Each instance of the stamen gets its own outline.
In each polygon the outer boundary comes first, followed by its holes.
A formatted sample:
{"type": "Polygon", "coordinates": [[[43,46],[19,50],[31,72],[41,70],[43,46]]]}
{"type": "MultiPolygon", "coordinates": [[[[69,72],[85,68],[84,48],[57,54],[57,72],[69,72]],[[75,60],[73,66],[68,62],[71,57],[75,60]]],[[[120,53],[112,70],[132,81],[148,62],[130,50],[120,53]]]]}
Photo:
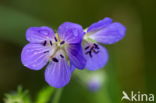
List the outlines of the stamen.
{"type": "Polygon", "coordinates": [[[91,49],[89,46],[85,47],[85,49],[86,51],[89,47],[89,51],[85,52],[86,56],[87,54],[91,57],[93,57],[93,54],[92,53],[98,54],[99,52],[100,51],[96,49],[100,49],[97,44],[94,43],[92,47],[91,45],[91,49]]]}
{"type": "Polygon", "coordinates": [[[100,53],[98,52],[100,51],[96,51],[94,48],[93,52],[96,54],[100,53]]]}
{"type": "Polygon", "coordinates": [[[90,47],[88,46],[84,48],[86,49],[84,50],[86,50],[90,47]]]}
{"type": "Polygon", "coordinates": [[[90,50],[89,55],[91,58],[92,56],[92,52],[90,50]]]}
{"type": "Polygon", "coordinates": [[[44,47],[47,43],[46,39],[43,43],[43,45],[44,47]]]}
{"type": "Polygon", "coordinates": [[[50,45],[52,46],[52,41],[50,41],[50,45]]]}
{"type": "Polygon", "coordinates": [[[60,43],[61,45],[65,43],[65,41],[61,41],[60,43]]]}
{"type": "Polygon", "coordinates": [[[92,56],[92,52],[90,51],[87,51],[85,54],[87,55],[88,53],[91,58],[92,56]]]}
{"type": "Polygon", "coordinates": [[[52,59],[54,62],[58,62],[58,59],[56,58],[52,58],[52,59]]]}
{"type": "Polygon", "coordinates": [[[61,53],[60,56],[61,58],[65,58],[64,57],[61,53]]]}
{"type": "Polygon", "coordinates": [[[42,53],[48,53],[50,51],[45,51],[42,53]]]}
{"type": "Polygon", "coordinates": [[[57,43],[57,38],[56,37],[54,38],[57,43]]]}
{"type": "Polygon", "coordinates": [[[99,49],[99,46],[98,45],[94,43],[95,48],[98,49],[99,49]]]}
{"type": "Polygon", "coordinates": [[[87,54],[92,51],[88,51],[84,54],[87,54]]]}
{"type": "Polygon", "coordinates": [[[91,52],[94,48],[94,47],[93,45],[90,49],[91,52]]]}

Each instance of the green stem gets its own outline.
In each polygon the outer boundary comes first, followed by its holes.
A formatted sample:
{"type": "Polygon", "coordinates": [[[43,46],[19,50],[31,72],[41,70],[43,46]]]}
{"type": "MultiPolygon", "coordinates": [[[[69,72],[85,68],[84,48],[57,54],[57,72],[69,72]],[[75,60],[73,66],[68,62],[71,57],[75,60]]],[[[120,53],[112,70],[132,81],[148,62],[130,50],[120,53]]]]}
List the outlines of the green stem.
{"type": "Polygon", "coordinates": [[[58,88],[60,89],[57,89],[53,100],[52,103],[59,103],[60,98],[63,90],[63,88],[58,88]]]}

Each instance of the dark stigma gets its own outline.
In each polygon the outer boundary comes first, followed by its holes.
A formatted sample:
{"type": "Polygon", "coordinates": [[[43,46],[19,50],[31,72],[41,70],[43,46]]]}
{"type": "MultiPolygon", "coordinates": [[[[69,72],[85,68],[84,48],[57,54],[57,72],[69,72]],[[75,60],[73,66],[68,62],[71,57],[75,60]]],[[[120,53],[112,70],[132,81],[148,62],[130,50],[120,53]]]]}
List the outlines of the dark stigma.
{"type": "Polygon", "coordinates": [[[55,62],[59,62],[57,58],[53,58],[51,59],[55,62]]]}

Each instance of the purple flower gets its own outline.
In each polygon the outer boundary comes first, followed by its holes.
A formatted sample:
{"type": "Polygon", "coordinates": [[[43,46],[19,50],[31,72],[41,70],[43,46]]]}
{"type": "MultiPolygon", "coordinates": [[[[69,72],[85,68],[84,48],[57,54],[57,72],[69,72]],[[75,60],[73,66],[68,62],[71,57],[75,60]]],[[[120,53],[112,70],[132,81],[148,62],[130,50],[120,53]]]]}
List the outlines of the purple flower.
{"type": "Polygon", "coordinates": [[[103,78],[99,75],[94,75],[90,77],[87,84],[89,90],[92,91],[98,91],[101,87],[103,82],[103,78]]]}
{"type": "Polygon", "coordinates": [[[112,22],[112,19],[107,17],[98,22],[93,24],[86,29],[83,43],[84,49],[83,47],[84,51],[85,57],[87,61],[86,68],[89,70],[96,70],[101,68],[105,66],[108,60],[108,53],[106,49],[98,43],[107,44],[113,44],[121,40],[125,36],[126,28],[121,24],[117,22],[112,22]]]}
{"type": "Polygon", "coordinates": [[[45,72],[45,79],[48,84],[54,87],[59,88],[63,87],[64,86],[69,83],[71,76],[72,72],[75,68],[82,69],[85,67],[86,61],[84,57],[83,56],[82,48],[81,47],[81,43],[84,33],[82,28],[80,25],[68,22],[66,22],[59,26],[58,31],[59,32],[54,33],[54,32],[51,28],[43,26],[44,27],[32,27],[27,30],[26,34],[26,38],[29,43],[23,49],[21,55],[21,60],[24,66],[25,66],[33,70],[39,70],[43,68],[46,64],[48,64],[45,72]]]}

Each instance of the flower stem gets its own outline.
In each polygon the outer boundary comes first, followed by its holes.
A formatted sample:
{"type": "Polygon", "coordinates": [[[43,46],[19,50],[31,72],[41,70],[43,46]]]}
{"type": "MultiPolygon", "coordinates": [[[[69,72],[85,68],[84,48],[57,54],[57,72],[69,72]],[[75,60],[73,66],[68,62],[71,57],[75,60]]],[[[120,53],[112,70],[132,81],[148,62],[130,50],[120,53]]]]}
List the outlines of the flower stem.
{"type": "Polygon", "coordinates": [[[60,89],[57,89],[54,97],[52,103],[59,103],[60,98],[63,90],[63,88],[58,88],[60,89]]]}

